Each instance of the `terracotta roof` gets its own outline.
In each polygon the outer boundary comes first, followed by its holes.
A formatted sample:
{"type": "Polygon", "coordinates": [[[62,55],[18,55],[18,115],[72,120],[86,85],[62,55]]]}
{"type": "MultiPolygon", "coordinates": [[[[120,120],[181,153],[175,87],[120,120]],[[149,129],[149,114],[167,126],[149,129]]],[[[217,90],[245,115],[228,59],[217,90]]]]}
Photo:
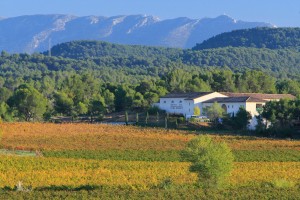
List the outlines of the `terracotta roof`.
{"type": "Polygon", "coordinates": [[[212,103],[216,102],[220,103],[224,103],[228,102],[232,103],[241,102],[256,102],[263,103],[267,101],[260,99],[258,99],[253,97],[247,96],[241,96],[239,97],[224,97],[220,98],[220,97],[215,98],[202,102],[205,103],[212,103]]]}
{"type": "Polygon", "coordinates": [[[208,94],[214,93],[212,92],[193,92],[189,93],[170,93],[160,98],[184,98],[188,100],[190,100],[204,96],[208,94]]]}
{"type": "Polygon", "coordinates": [[[223,92],[218,92],[229,97],[236,97],[247,96],[259,99],[281,99],[285,98],[290,99],[295,99],[296,97],[290,94],[271,94],[255,93],[239,93],[223,92]]]}

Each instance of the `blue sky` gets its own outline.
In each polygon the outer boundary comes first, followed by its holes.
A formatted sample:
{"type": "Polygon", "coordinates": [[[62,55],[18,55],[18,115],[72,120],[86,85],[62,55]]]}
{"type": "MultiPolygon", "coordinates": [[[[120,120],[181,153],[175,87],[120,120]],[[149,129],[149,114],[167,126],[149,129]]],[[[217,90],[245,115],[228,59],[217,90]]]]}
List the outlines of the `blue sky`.
{"type": "Polygon", "coordinates": [[[23,15],[42,14],[71,14],[79,16],[93,15],[104,16],[108,16],[136,14],[140,14],[155,15],[162,19],[166,19],[180,17],[198,18],[209,17],[215,17],[222,14],[226,14],[236,19],[247,21],[256,21],[269,22],[278,26],[296,26],[300,27],[300,0],[0,0],[0,16],[5,17],[10,17],[23,15]]]}

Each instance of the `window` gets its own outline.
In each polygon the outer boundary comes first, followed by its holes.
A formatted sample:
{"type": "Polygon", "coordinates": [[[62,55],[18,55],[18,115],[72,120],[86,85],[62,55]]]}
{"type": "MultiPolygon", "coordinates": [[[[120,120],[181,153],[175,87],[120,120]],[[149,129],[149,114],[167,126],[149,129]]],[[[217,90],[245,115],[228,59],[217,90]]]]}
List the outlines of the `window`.
{"type": "Polygon", "coordinates": [[[190,103],[189,104],[190,106],[190,103]]]}
{"type": "Polygon", "coordinates": [[[228,107],[229,108],[230,108],[229,104],[228,107]]]}
{"type": "Polygon", "coordinates": [[[259,114],[260,113],[263,111],[263,105],[261,104],[256,104],[256,110],[259,114]]]}
{"type": "Polygon", "coordinates": [[[181,99],[179,102],[180,103],[182,103],[181,99]]]}
{"type": "Polygon", "coordinates": [[[171,102],[172,103],[174,103],[173,99],[171,102]]]}
{"type": "Polygon", "coordinates": [[[262,108],[264,106],[261,104],[256,104],[256,108],[262,108]]]}
{"type": "Polygon", "coordinates": [[[166,103],[166,101],[163,102],[166,103]]]}
{"type": "Polygon", "coordinates": [[[232,104],[232,109],[234,107],[232,104]]]}

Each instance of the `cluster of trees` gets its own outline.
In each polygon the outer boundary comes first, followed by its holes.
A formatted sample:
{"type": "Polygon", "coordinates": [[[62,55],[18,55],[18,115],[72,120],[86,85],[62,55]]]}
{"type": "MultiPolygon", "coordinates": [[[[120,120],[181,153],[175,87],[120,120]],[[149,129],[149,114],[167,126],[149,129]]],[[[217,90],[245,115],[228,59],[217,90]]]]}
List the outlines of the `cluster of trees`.
{"type": "MultiPolygon", "coordinates": [[[[73,41],[60,44],[53,46],[51,50],[51,55],[58,57],[59,56],[67,58],[78,59],[94,58],[105,57],[109,56],[110,57],[135,57],[156,58],[162,57],[169,58],[173,58],[178,57],[184,52],[180,49],[173,48],[155,47],[136,45],[129,45],[113,44],[108,42],[100,41],[86,41],[73,41]]],[[[47,51],[42,54],[47,55],[50,53],[47,51]]]]}
{"type": "Polygon", "coordinates": [[[255,70],[262,71],[269,75],[280,79],[287,78],[298,81],[300,72],[299,60],[300,52],[289,49],[272,50],[268,49],[246,48],[234,48],[230,47],[198,51],[135,46],[117,45],[107,43],[79,41],[67,43],[53,47],[53,49],[59,48],[55,52],[55,56],[50,57],[45,55],[39,54],[27,55],[29,54],[9,54],[5,52],[1,52],[0,59],[0,77],[10,78],[11,80],[22,79],[39,78],[45,74],[61,72],[89,72],[95,74],[96,78],[100,78],[105,82],[122,83],[126,82],[137,83],[142,80],[161,77],[174,70],[181,69],[185,71],[197,73],[213,69],[229,69],[236,73],[241,73],[250,70],[255,70]]]}
{"type": "Polygon", "coordinates": [[[260,120],[256,129],[261,133],[269,135],[271,134],[275,136],[291,136],[296,133],[299,129],[300,121],[300,99],[290,100],[284,99],[279,100],[281,101],[271,101],[266,103],[262,112],[259,117],[260,120]],[[266,119],[266,122],[263,122],[263,119],[266,119]]]}
{"type": "Polygon", "coordinates": [[[168,91],[200,92],[201,91],[222,91],[237,92],[260,93],[290,93],[294,95],[300,94],[299,82],[295,80],[287,79],[277,79],[260,71],[254,70],[248,70],[242,73],[235,73],[228,69],[221,70],[215,69],[208,70],[198,73],[193,73],[178,69],[172,71],[162,78],[164,80],[168,82],[167,87],[168,91]]]}
{"type": "Polygon", "coordinates": [[[291,48],[295,48],[300,47],[300,28],[269,28],[266,27],[262,28],[256,28],[239,30],[235,30],[231,32],[223,33],[207,40],[200,44],[198,44],[192,49],[199,50],[215,48],[226,47],[232,46],[233,47],[246,47],[267,48],[272,49],[291,48]]]}
{"type": "Polygon", "coordinates": [[[246,71],[243,73],[234,73],[230,70],[223,70],[213,69],[200,72],[191,72],[180,69],[176,69],[168,73],[164,76],[141,81],[136,80],[137,83],[132,84],[130,80],[124,83],[114,82],[107,82],[97,77],[97,75],[90,72],[83,72],[61,71],[42,74],[30,78],[24,77],[15,79],[3,77],[0,90],[0,103],[1,107],[0,114],[3,119],[7,120],[20,119],[29,121],[35,119],[48,119],[52,116],[62,115],[76,117],[80,115],[89,115],[91,118],[115,111],[135,110],[139,111],[146,110],[162,96],[170,92],[194,92],[213,91],[236,92],[286,93],[299,94],[299,82],[291,80],[278,80],[259,71],[246,71]],[[40,107],[40,104],[44,105],[40,107]]]}
{"type": "Polygon", "coordinates": [[[229,114],[226,113],[219,103],[215,102],[210,106],[205,108],[204,109],[205,114],[212,122],[212,123],[215,127],[222,126],[223,129],[225,125],[228,128],[236,130],[246,130],[250,121],[252,118],[251,114],[242,107],[240,107],[238,111],[235,115],[229,114]]]}
{"type": "Polygon", "coordinates": [[[159,97],[166,94],[167,90],[163,87],[150,81],[145,81],[135,85],[104,83],[99,79],[95,78],[92,74],[65,74],[65,77],[50,76],[44,77],[41,81],[37,80],[29,80],[31,81],[22,80],[19,85],[15,85],[16,89],[12,90],[4,86],[0,87],[0,114],[3,119],[8,121],[15,120],[27,120],[25,121],[36,120],[49,119],[53,116],[67,116],[76,117],[80,115],[89,115],[91,120],[104,114],[115,111],[123,111],[127,109],[137,109],[137,110],[149,108],[154,102],[158,101],[159,97]]]}
{"type": "MultiPolygon", "coordinates": [[[[295,135],[299,135],[300,127],[300,99],[299,98],[292,100],[286,99],[282,99],[278,101],[271,101],[267,102],[259,112],[259,114],[256,118],[258,123],[256,127],[256,132],[263,135],[267,136],[286,137],[294,137],[295,135]]],[[[240,130],[246,130],[249,123],[252,118],[251,114],[245,110],[245,108],[240,107],[238,111],[235,115],[225,113],[222,107],[216,102],[209,107],[204,108],[205,115],[213,122],[213,125],[217,127],[221,125],[223,129],[224,126],[231,129],[240,130]]]]}

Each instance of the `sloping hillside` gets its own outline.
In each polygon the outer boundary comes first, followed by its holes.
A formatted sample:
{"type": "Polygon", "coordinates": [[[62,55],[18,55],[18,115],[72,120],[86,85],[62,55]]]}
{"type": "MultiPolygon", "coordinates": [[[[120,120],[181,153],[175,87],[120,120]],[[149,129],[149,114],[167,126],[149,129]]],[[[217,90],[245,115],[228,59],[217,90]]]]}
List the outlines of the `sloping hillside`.
{"type": "Polygon", "coordinates": [[[192,49],[199,50],[215,48],[228,47],[247,47],[266,48],[273,49],[294,48],[299,49],[300,45],[300,28],[256,28],[252,29],[238,30],[234,31],[220,34],[209,39],[200,44],[198,44],[192,49]]]}
{"type": "MultiPolygon", "coordinates": [[[[144,46],[120,45],[96,41],[75,41],[58,45],[57,45],[52,48],[52,55],[75,59],[91,59],[100,66],[110,66],[114,68],[126,67],[133,68],[137,70],[144,69],[158,69],[161,73],[169,67],[178,68],[205,67],[227,67],[235,71],[244,71],[248,69],[254,69],[264,71],[275,76],[294,76],[300,73],[300,52],[294,49],[276,49],[274,50],[266,48],[227,47],[214,49],[207,49],[198,51],[194,50],[184,50],[172,48],[150,47],[144,46]]],[[[46,56],[49,52],[45,52],[46,56]]]]}

